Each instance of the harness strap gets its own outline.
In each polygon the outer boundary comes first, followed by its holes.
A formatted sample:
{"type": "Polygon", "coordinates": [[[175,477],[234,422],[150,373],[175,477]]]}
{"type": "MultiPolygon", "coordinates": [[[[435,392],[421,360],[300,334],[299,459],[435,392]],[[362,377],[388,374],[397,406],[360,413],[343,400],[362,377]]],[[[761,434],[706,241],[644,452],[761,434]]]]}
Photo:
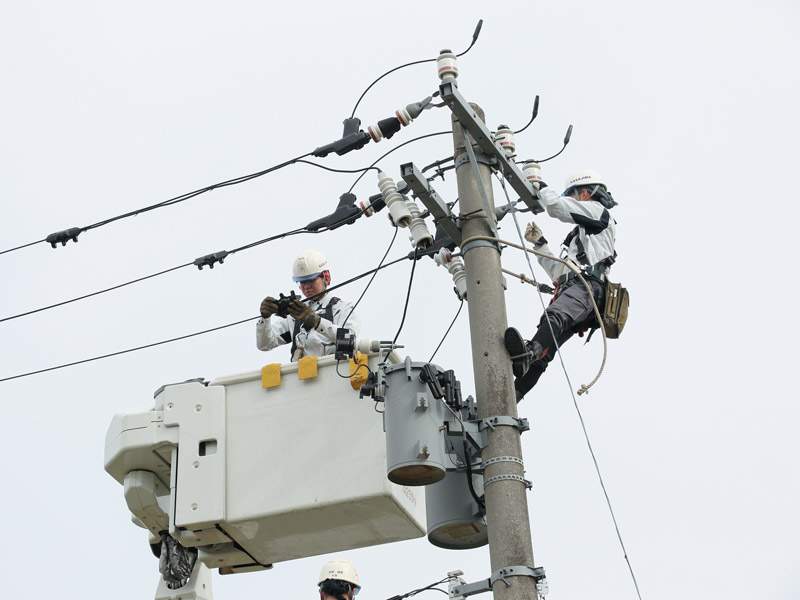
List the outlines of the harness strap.
{"type": "MultiPolygon", "coordinates": [[[[335,304],[341,301],[339,297],[331,297],[322,314],[317,312],[318,315],[332,322],[333,320],[333,308],[335,304]]],[[[292,337],[291,356],[293,359],[297,348],[296,338],[303,324],[296,320],[295,321],[292,337]]]]}

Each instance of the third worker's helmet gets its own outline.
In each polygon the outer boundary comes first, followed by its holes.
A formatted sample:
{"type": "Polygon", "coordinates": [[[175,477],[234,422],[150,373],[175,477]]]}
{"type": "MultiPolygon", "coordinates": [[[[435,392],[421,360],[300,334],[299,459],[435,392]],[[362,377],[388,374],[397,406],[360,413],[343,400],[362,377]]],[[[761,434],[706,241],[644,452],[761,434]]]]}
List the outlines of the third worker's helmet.
{"type": "Polygon", "coordinates": [[[329,579],[343,581],[347,582],[357,588],[361,587],[356,569],[352,563],[344,559],[332,559],[323,565],[319,578],[320,585],[325,581],[329,579]]]}

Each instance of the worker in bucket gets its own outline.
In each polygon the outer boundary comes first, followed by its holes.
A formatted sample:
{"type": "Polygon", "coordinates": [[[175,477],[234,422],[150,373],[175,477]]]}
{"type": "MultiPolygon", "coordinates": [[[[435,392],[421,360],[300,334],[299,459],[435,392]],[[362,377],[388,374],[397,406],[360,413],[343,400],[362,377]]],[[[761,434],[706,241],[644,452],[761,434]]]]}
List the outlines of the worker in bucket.
{"type": "Polygon", "coordinates": [[[358,318],[353,312],[353,304],[329,295],[326,291],[331,279],[327,258],[318,250],[305,250],[298,255],[293,264],[293,281],[297,283],[306,301],[292,299],[287,308],[287,317],[278,316],[279,304],[275,297],[268,296],[261,302],[260,309],[261,318],[256,323],[256,342],[259,350],[268,351],[284,344],[291,344],[291,361],[296,361],[306,355],[321,356],[334,354],[338,328],[346,328],[357,337],[360,329],[358,318]]]}
{"type": "Polygon", "coordinates": [[[323,565],[318,581],[320,596],[320,600],[354,600],[360,589],[360,584],[357,572],[353,564],[346,560],[342,559],[333,559],[323,565]]]}
{"type": "MultiPolygon", "coordinates": [[[[598,326],[593,307],[592,296],[602,315],[605,292],[604,282],[616,258],[615,243],[616,223],[608,211],[616,204],[599,173],[593,170],[585,170],[576,173],[567,179],[564,192],[560,196],[543,182],[539,183],[541,203],[550,217],[575,225],[563,243],[567,255],[562,257],[574,263],[591,288],[591,294],[571,270],[561,263],[539,256],[538,261],[548,273],[556,286],[554,298],[541,318],[537,330],[532,339],[526,341],[517,329],[510,327],[504,333],[504,344],[512,360],[517,402],[534,387],[561,345],[576,333],[598,326]]],[[[539,227],[534,223],[529,223],[524,236],[538,252],[553,256],[539,227]]]]}

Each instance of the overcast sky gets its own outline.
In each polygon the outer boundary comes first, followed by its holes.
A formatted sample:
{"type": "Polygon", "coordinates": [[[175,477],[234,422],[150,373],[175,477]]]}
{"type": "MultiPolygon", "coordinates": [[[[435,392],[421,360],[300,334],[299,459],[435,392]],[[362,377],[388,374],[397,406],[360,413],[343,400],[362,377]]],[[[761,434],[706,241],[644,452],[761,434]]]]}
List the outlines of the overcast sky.
{"type": "MultiPolygon", "coordinates": [[[[519,158],[542,158],[559,150],[567,125],[575,125],[571,143],[560,157],[543,165],[544,180],[559,190],[570,172],[591,167],[602,173],[615,197],[619,259],[612,272],[632,293],[630,321],[621,339],[609,342],[606,372],[589,394],[578,399],[643,598],[799,598],[800,497],[796,334],[795,224],[800,216],[795,198],[800,10],[795,1],[545,2],[378,4],[373,2],[293,3],[180,1],[131,3],[42,1],[4,4],[0,10],[0,151],[0,250],[42,239],[54,231],[83,226],[211,184],[273,166],[338,138],[359,96],[374,78],[401,63],[435,57],[441,48],[466,49],[477,20],[485,19],[479,42],[459,61],[461,93],[485,109],[488,127],[525,125],[537,93],[541,99],[538,119],[516,139],[519,158]]],[[[159,577],[143,531],[131,524],[120,485],[103,471],[104,435],[115,412],[147,410],[161,384],[252,370],[289,357],[285,347],[264,355],[256,349],[252,322],[196,338],[48,373],[0,382],[6,432],[0,453],[3,587],[6,597],[150,598],[159,577]]],[[[236,254],[211,271],[186,268],[80,302],[0,323],[0,379],[175,337],[256,316],[262,297],[291,291],[290,258],[312,246],[328,255],[334,284],[374,267],[391,241],[392,229],[383,213],[328,234],[291,237],[236,254]]],[[[298,227],[330,212],[357,178],[297,164],[261,178],[85,232],[78,243],[54,250],[44,243],[1,256],[0,318],[80,296],[298,227]]],[[[535,560],[547,570],[551,598],[637,598],[562,370],[555,363],[518,410],[533,424],[523,441],[535,560]]],[[[381,599],[422,587],[460,568],[470,583],[490,576],[488,550],[444,551],[422,539],[343,553],[359,568],[366,598],[381,599]]],[[[427,258],[418,264],[401,342],[413,360],[427,361],[459,307],[449,275],[427,258]]],[[[268,595],[314,599],[316,576],[327,555],[278,564],[271,571],[223,577],[214,572],[214,597],[229,600],[268,595]]],[[[435,65],[429,62],[388,75],[367,94],[356,111],[365,127],[438,89],[435,65]]],[[[391,339],[400,323],[411,266],[404,262],[379,274],[359,308],[365,337],[391,339]]],[[[449,110],[428,110],[391,140],[321,162],[334,168],[359,169],[411,137],[449,129],[449,110]]],[[[466,309],[436,357],[437,364],[455,370],[466,394],[474,391],[466,309]]],[[[441,136],[407,145],[379,163],[395,180],[404,161],[423,166],[452,154],[451,139],[441,136]]],[[[510,279],[506,296],[509,322],[531,336],[542,309],[533,289],[510,279]]],[[[593,378],[603,356],[599,335],[588,345],[570,340],[562,354],[574,387],[593,378]]],[[[544,216],[536,218],[549,239],[559,241],[569,228],[544,216]]],[[[374,171],[353,188],[360,200],[378,192],[374,171]]],[[[433,185],[447,201],[457,199],[453,172],[433,185]]],[[[528,269],[522,255],[507,249],[502,264],[517,272],[528,269]]],[[[403,230],[389,255],[398,258],[411,250],[403,230]]],[[[353,300],[364,290],[364,279],[336,293],[353,300]]],[[[500,234],[515,240],[513,221],[505,219],[500,234]]]]}

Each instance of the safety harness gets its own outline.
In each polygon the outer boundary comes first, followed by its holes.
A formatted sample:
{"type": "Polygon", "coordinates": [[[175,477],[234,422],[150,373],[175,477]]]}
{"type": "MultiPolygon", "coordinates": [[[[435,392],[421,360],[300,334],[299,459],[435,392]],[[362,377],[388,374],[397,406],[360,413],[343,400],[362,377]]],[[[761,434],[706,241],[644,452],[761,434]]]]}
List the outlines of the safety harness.
{"type": "MultiPolygon", "coordinates": [[[[328,320],[329,321],[333,321],[333,308],[335,304],[341,301],[339,297],[332,297],[325,307],[323,313],[317,312],[319,316],[328,320]]],[[[295,320],[294,329],[292,335],[291,357],[294,357],[297,346],[296,339],[303,324],[299,321],[295,320]]]]}
{"type": "MultiPolygon", "coordinates": [[[[615,262],[617,255],[615,250],[613,255],[605,258],[592,266],[587,259],[585,246],[580,238],[579,233],[580,227],[576,225],[565,238],[561,245],[567,250],[574,239],[575,240],[577,249],[576,257],[580,264],[583,276],[593,277],[602,281],[605,271],[615,262]]],[[[573,279],[576,275],[572,272],[568,272],[557,279],[556,284],[560,287],[573,279]]]]}

